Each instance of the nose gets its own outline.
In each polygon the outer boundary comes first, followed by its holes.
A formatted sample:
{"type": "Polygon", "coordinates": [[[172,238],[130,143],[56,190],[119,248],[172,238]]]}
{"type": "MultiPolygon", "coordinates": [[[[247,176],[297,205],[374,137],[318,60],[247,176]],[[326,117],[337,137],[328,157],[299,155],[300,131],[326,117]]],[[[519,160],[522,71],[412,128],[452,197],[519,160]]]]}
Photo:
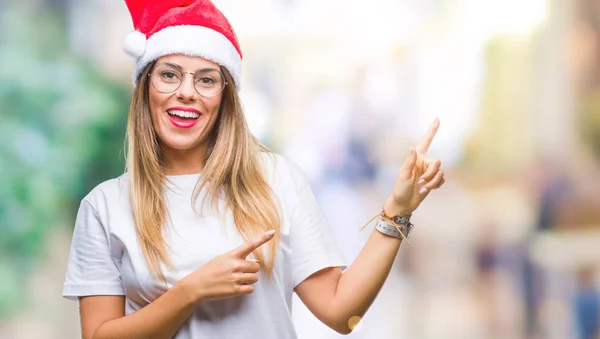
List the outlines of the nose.
{"type": "Polygon", "coordinates": [[[177,97],[185,101],[194,100],[197,93],[194,86],[194,75],[191,73],[184,73],[182,77],[181,84],[177,91],[177,97]],[[189,74],[192,76],[185,76],[189,74]]]}

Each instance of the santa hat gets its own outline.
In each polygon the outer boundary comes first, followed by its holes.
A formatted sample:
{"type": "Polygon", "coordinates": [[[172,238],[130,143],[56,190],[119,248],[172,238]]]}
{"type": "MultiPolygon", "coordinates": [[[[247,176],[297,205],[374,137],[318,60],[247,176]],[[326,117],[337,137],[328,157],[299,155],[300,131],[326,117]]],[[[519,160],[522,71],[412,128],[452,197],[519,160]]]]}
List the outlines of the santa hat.
{"type": "Polygon", "coordinates": [[[226,68],[231,75],[239,91],[240,85],[242,53],[236,36],[229,22],[210,0],[125,0],[131,15],[135,30],[127,35],[123,42],[123,51],[137,59],[132,79],[135,85],[140,74],[147,65],[161,56],[172,54],[182,54],[201,57],[214,62],[226,68]]]}

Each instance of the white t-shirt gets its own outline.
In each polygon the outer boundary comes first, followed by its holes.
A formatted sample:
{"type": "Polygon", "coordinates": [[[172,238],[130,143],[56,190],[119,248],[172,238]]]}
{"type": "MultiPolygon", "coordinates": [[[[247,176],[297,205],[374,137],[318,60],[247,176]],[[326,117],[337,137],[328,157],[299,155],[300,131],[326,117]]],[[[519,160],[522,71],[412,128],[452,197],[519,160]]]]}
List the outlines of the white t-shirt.
{"type": "MultiPolygon", "coordinates": [[[[194,213],[191,204],[192,191],[201,174],[168,176],[169,182],[165,200],[173,223],[165,228],[165,239],[169,253],[178,270],[164,270],[168,286],[153,277],[148,269],[137,239],[129,197],[127,175],[106,181],[95,188],[82,200],[77,216],[62,296],[75,300],[80,296],[97,295],[126,295],[126,315],[135,312],[159,297],[183,277],[207,263],[216,256],[231,250],[242,244],[243,240],[236,229],[230,210],[212,208],[208,197],[201,215],[194,213]]],[[[191,317],[184,322],[174,338],[180,339],[205,338],[256,338],[271,339],[296,338],[291,313],[293,289],[313,273],[328,267],[345,267],[345,261],[310,188],[309,183],[302,171],[288,160],[278,155],[260,154],[266,177],[281,206],[281,238],[276,257],[274,277],[270,281],[260,272],[253,294],[213,301],[199,302],[191,317]]],[[[202,193],[196,203],[201,204],[202,193]]]]}

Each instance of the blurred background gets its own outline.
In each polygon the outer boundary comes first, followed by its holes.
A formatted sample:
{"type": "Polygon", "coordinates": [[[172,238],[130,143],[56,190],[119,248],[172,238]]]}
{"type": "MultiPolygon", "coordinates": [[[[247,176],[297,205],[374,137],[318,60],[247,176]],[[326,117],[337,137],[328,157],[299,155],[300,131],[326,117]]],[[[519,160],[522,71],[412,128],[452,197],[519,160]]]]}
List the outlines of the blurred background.
{"type": "MultiPolygon", "coordinates": [[[[415,229],[409,245],[403,244],[389,278],[374,305],[349,338],[508,338],[600,338],[600,0],[569,0],[220,0],[216,2],[237,31],[244,52],[243,101],[252,132],[277,152],[289,157],[307,172],[346,258],[352,262],[365,242],[372,226],[360,233],[357,229],[381,209],[410,145],[415,145],[435,116],[442,122],[429,154],[442,160],[448,183],[428,197],[414,217],[415,229]]],[[[81,199],[98,183],[123,173],[125,124],[131,92],[133,61],[121,51],[121,40],[133,27],[122,0],[0,0],[0,338],[79,338],[78,305],[60,297],[76,210],[81,199]]],[[[295,299],[294,316],[300,338],[341,338],[320,323],[295,299]]]]}

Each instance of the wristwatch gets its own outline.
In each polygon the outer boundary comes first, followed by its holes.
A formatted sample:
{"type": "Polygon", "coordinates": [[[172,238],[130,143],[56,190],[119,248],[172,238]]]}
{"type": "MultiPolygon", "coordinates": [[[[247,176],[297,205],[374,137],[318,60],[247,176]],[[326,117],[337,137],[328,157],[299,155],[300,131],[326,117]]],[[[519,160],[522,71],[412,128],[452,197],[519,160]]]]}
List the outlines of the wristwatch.
{"type": "Polygon", "coordinates": [[[412,214],[401,216],[398,215],[394,216],[388,216],[384,209],[381,210],[381,215],[385,217],[386,218],[390,219],[395,223],[401,225],[405,225],[409,223],[411,218],[412,214]]]}
{"type": "Polygon", "coordinates": [[[412,214],[401,216],[388,216],[382,208],[381,216],[378,218],[377,223],[375,228],[379,231],[384,234],[402,239],[404,238],[408,239],[412,229],[414,225],[410,221],[412,214]]]}
{"type": "Polygon", "coordinates": [[[396,227],[393,223],[380,217],[377,221],[375,229],[384,234],[390,236],[395,237],[401,239],[408,239],[413,227],[413,224],[409,223],[408,224],[396,227]]]}

